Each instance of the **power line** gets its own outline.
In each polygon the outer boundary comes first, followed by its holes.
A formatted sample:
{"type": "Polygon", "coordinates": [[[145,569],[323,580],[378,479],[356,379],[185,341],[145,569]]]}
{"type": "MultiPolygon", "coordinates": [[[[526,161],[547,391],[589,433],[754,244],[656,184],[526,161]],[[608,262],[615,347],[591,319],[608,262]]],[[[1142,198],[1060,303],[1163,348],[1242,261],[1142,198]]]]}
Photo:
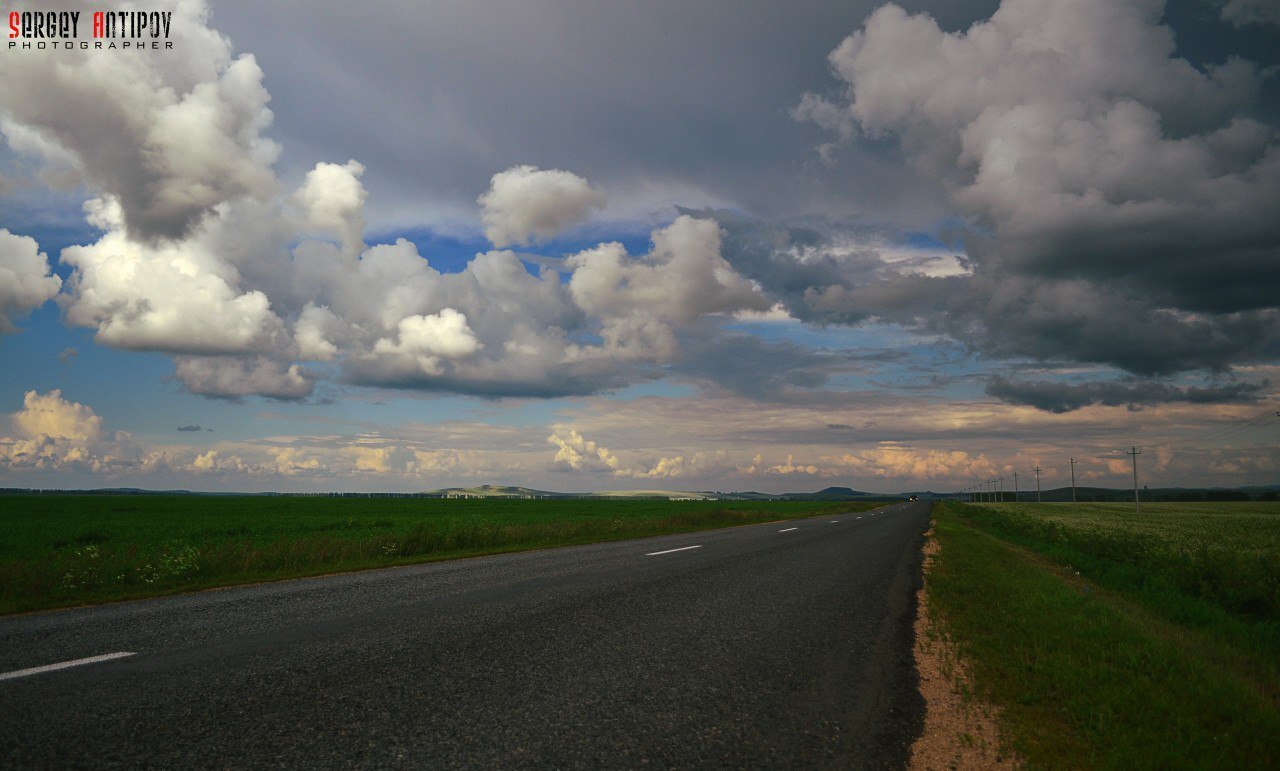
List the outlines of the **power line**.
{"type": "Polygon", "coordinates": [[[1182,449],[1194,446],[1201,446],[1240,436],[1275,424],[1280,416],[1280,411],[1268,409],[1251,417],[1234,421],[1228,424],[1214,427],[1180,439],[1174,440],[1162,445],[1155,445],[1156,449],[1182,449]]]}
{"type": "MultiPolygon", "coordinates": [[[[1280,411],[1269,408],[1249,417],[1239,419],[1223,425],[1216,426],[1164,444],[1147,445],[1147,450],[1176,450],[1206,447],[1211,444],[1238,438],[1260,430],[1277,427],[1280,423],[1280,411]]],[[[968,488],[969,501],[1005,501],[1002,474],[999,478],[986,480],[968,488]]],[[[1135,446],[1122,453],[1131,456],[1133,474],[1135,513],[1140,513],[1140,496],[1137,477],[1137,455],[1142,454],[1135,446]]],[[[1069,457],[1072,503],[1078,501],[1075,465],[1081,461],[1069,457]]],[[[1041,485],[1041,467],[1035,467],[1037,502],[1042,502],[1041,485]]],[[[1019,500],[1019,472],[1013,471],[1015,502],[1019,500]]]]}

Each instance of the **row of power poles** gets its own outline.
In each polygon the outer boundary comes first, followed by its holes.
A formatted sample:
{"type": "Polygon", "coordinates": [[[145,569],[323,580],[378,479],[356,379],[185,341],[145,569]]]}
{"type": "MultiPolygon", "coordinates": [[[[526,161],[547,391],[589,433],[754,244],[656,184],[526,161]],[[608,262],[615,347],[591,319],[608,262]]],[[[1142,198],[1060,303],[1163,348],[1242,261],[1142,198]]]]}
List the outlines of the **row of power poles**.
{"type": "MultiPolygon", "coordinates": [[[[998,477],[971,485],[962,489],[959,493],[961,500],[972,502],[991,502],[1004,500],[1004,476],[998,477]]],[[[1134,446],[1124,453],[1132,457],[1135,513],[1140,513],[1140,502],[1137,471],[1137,456],[1143,452],[1134,446]]],[[[1078,461],[1072,456],[1068,461],[1070,467],[1071,483],[1071,499],[1074,504],[1077,500],[1074,467],[1078,461]]],[[[1041,503],[1041,467],[1035,466],[1034,470],[1036,481],[1036,501],[1041,503]]],[[[1018,473],[1015,469],[1013,473],[1014,491],[1014,502],[1020,501],[1020,490],[1018,486],[1018,473]]]]}

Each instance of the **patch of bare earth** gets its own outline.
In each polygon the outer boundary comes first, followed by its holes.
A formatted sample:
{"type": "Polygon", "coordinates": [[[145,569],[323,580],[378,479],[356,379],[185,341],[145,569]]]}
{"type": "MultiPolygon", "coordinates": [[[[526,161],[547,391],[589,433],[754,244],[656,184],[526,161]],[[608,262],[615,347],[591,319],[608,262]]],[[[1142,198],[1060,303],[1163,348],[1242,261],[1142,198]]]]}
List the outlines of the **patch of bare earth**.
{"type": "Polygon", "coordinates": [[[941,630],[935,628],[930,619],[927,595],[928,568],[940,548],[931,530],[926,534],[925,553],[926,584],[917,592],[918,612],[915,624],[915,658],[919,676],[921,693],[927,705],[923,732],[912,748],[909,768],[925,770],[1010,769],[1019,767],[1018,758],[1000,748],[998,722],[999,710],[993,705],[981,702],[974,695],[967,668],[941,630]]]}

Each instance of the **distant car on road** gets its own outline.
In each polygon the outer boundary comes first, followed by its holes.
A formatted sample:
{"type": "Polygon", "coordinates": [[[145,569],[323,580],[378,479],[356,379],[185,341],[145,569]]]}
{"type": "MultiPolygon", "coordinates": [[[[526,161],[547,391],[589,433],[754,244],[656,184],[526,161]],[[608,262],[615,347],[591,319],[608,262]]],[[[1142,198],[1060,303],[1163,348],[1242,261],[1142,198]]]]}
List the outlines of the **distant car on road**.
{"type": "Polygon", "coordinates": [[[918,496],[916,495],[911,495],[908,500],[911,501],[916,501],[918,500],[918,496]]]}

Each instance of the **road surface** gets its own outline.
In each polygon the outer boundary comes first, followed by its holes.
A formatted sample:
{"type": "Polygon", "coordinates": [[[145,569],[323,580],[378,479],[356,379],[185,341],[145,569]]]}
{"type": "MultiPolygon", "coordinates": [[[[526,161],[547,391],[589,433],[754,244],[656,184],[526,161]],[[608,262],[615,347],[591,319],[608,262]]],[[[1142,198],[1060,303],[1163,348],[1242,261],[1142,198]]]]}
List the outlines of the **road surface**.
{"type": "Polygon", "coordinates": [[[881,767],[902,765],[923,713],[911,651],[913,612],[929,504],[920,502],[837,516],[331,576],[0,619],[0,766],[28,768],[103,767],[564,767],[881,767]]]}

